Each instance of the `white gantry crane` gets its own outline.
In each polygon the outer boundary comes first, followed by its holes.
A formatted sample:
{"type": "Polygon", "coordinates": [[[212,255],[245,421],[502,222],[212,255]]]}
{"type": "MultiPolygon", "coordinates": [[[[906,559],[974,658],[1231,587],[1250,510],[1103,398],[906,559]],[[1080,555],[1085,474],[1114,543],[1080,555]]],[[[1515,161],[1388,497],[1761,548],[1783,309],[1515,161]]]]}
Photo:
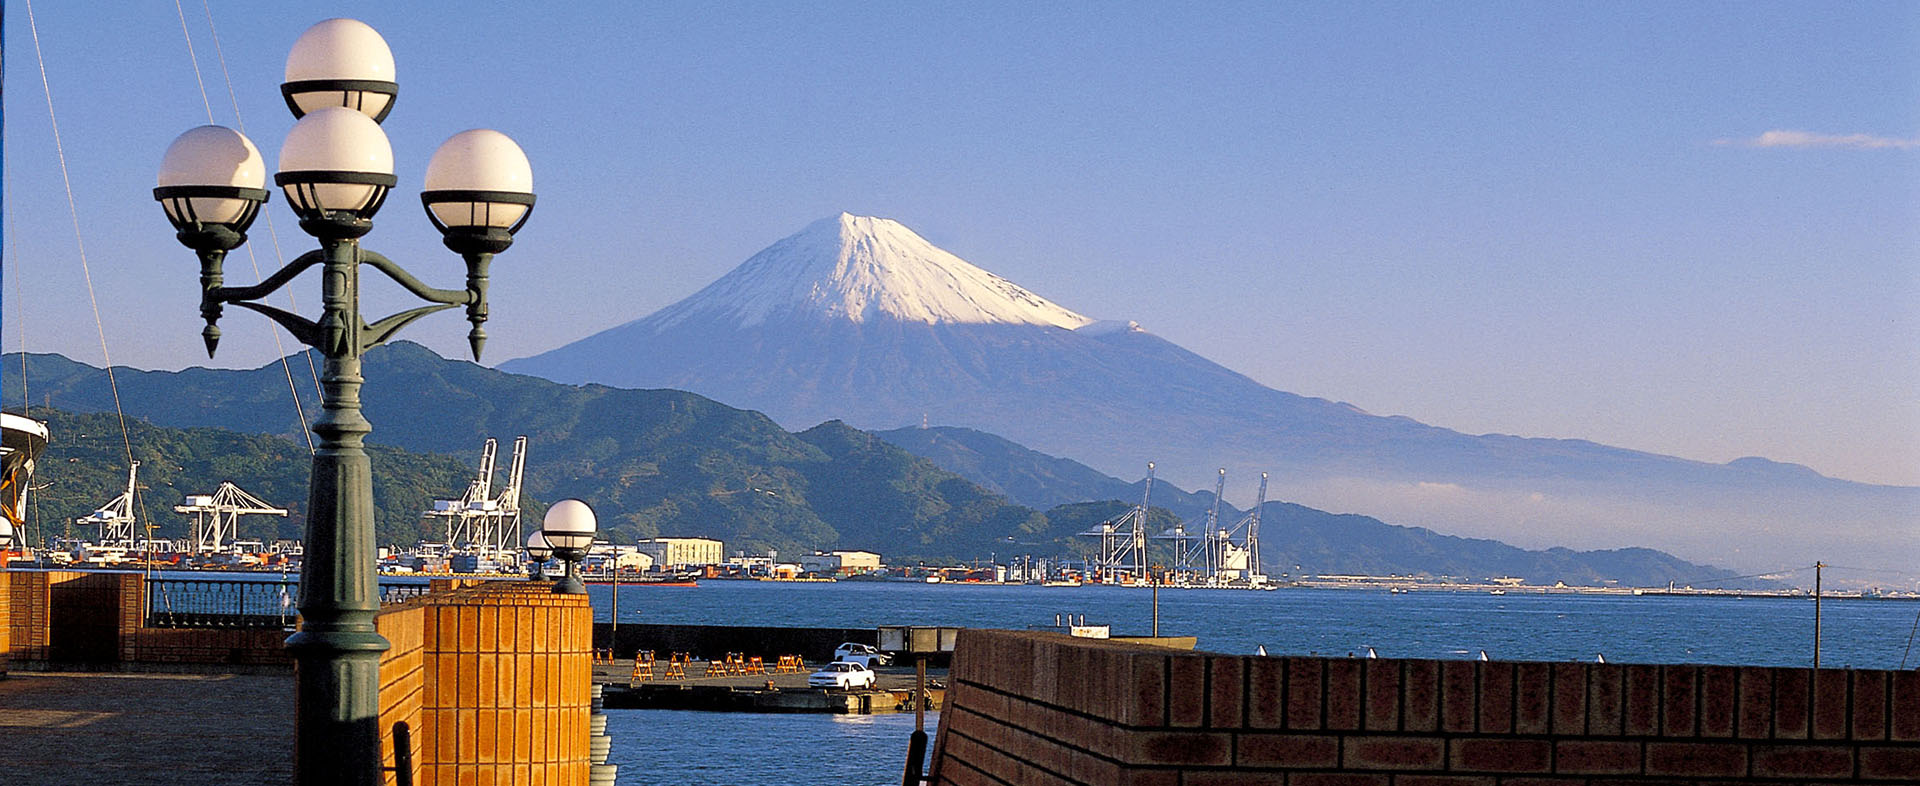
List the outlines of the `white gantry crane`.
{"type": "Polygon", "coordinates": [[[522,539],[520,502],[527,438],[521,435],[515,439],[511,458],[508,483],[495,495],[493,481],[496,472],[497,440],[488,437],[484,445],[478,474],[461,498],[435,501],[432,509],[424,512],[425,517],[444,519],[445,544],[454,551],[490,557],[516,553],[522,539]]]}
{"type": "Polygon", "coordinates": [[[1080,534],[1100,539],[1098,552],[1089,568],[1094,580],[1101,583],[1118,583],[1123,572],[1132,582],[1144,582],[1146,578],[1146,519],[1154,477],[1155,463],[1149,462],[1142,504],[1103,522],[1080,534]]]}
{"type": "Polygon", "coordinates": [[[1210,527],[1209,550],[1212,569],[1207,583],[1212,586],[1262,588],[1267,585],[1267,578],[1261,571],[1259,552],[1259,533],[1262,511],[1267,497],[1268,473],[1262,472],[1258,500],[1251,511],[1231,526],[1210,527]]]}
{"type": "Polygon", "coordinates": [[[78,526],[98,526],[98,536],[95,544],[100,547],[130,551],[136,547],[134,503],[139,462],[134,460],[130,465],[126,490],[89,515],[76,519],[74,523],[78,526]]]}
{"type": "Polygon", "coordinates": [[[1222,500],[1226,478],[1226,468],[1219,468],[1215,492],[1202,527],[1202,539],[1199,545],[1201,552],[1194,561],[1201,572],[1199,577],[1203,583],[1214,584],[1218,582],[1228,543],[1219,522],[1219,510],[1222,500]]]}
{"type": "Polygon", "coordinates": [[[225,553],[233,549],[239,538],[238,522],[241,515],[288,515],[288,509],[275,507],[242,490],[230,481],[224,481],[212,495],[188,495],[184,504],[173,507],[176,513],[193,515],[193,521],[189,549],[194,553],[203,555],[225,553]]]}

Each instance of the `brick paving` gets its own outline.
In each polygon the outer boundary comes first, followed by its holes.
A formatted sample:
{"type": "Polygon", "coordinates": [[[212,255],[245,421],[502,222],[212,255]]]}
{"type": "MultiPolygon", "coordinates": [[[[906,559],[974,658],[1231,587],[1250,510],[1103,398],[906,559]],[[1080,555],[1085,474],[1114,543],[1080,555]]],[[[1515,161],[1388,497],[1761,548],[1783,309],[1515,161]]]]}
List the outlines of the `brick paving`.
{"type": "Polygon", "coordinates": [[[215,786],[292,783],[293,678],[290,673],[274,675],[32,672],[15,671],[0,680],[0,783],[33,786],[132,784],[215,786]]]}

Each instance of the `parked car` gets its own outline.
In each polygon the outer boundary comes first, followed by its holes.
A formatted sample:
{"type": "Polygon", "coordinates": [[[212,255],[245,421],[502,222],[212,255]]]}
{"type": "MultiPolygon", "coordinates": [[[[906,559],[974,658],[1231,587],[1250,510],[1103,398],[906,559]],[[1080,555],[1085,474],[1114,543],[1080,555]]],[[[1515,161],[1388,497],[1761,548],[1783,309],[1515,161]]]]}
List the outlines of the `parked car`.
{"type": "Polygon", "coordinates": [[[836,661],[825,665],[822,669],[809,675],[808,684],[813,687],[836,688],[848,690],[873,687],[877,675],[862,662],[836,661]]]}
{"type": "Polygon", "coordinates": [[[834,650],[834,661],[856,662],[870,667],[889,664],[892,660],[890,656],[871,645],[859,643],[846,642],[840,645],[834,650]]]}

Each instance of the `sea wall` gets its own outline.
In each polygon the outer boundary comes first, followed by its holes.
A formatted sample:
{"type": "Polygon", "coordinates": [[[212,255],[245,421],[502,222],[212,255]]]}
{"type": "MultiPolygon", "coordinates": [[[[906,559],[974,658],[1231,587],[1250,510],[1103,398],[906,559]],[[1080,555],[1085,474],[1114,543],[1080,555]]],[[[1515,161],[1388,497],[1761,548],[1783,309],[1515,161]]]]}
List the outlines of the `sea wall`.
{"type": "Polygon", "coordinates": [[[1912,783],[1920,780],[1920,672],[1698,666],[1254,657],[1188,653],[1039,632],[965,630],[959,636],[932,769],[936,784],[1049,786],[1067,784],[1433,786],[1696,784],[1912,783]]]}

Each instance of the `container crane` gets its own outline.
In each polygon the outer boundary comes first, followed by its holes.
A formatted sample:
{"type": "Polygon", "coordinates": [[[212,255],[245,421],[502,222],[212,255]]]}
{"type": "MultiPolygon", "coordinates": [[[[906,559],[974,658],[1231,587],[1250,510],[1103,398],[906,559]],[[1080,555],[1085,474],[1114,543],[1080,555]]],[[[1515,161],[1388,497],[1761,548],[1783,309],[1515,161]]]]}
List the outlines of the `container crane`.
{"type": "Polygon", "coordinates": [[[241,515],[288,515],[288,510],[270,506],[264,501],[242,490],[230,481],[224,481],[212,495],[188,495],[184,504],[173,507],[176,513],[188,514],[194,517],[190,542],[191,551],[198,554],[217,554],[233,550],[239,537],[238,520],[241,515]]]}
{"type": "Polygon", "coordinates": [[[491,437],[485,440],[478,473],[460,498],[435,501],[431,509],[423,513],[423,517],[444,519],[444,536],[447,547],[455,553],[475,556],[477,566],[516,553],[521,541],[521,522],[520,501],[528,437],[520,436],[515,439],[511,458],[508,483],[495,496],[493,482],[497,464],[497,441],[491,437]]]}
{"type": "Polygon", "coordinates": [[[97,545],[104,548],[132,551],[136,546],[134,505],[137,481],[138,460],[130,463],[126,490],[88,515],[75,520],[75,525],[99,527],[97,545]]]}
{"type": "Polygon", "coordinates": [[[1135,582],[1143,581],[1146,574],[1146,519],[1154,477],[1155,464],[1149,461],[1142,503],[1128,511],[1102,522],[1080,534],[1099,538],[1099,549],[1095,563],[1090,567],[1094,580],[1103,583],[1119,583],[1122,573],[1135,582]]]}

